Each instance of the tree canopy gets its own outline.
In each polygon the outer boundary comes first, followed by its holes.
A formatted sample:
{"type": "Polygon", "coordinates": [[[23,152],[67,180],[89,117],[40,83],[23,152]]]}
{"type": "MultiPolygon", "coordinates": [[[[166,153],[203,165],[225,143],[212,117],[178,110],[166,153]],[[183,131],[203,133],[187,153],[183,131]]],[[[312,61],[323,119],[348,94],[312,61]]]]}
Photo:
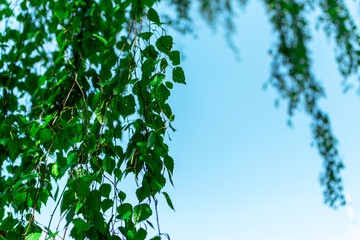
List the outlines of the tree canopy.
{"type": "MultiPolygon", "coordinates": [[[[168,0],[79,0],[57,1],[53,0],[13,1],[2,0],[0,4],[0,62],[1,66],[0,121],[0,238],[17,239],[39,239],[41,235],[47,239],[65,239],[67,234],[76,239],[132,239],[136,240],[169,238],[169,235],[160,231],[157,208],[160,194],[170,208],[174,208],[169,195],[164,189],[167,182],[172,183],[174,164],[166,140],[174,130],[173,123],[175,117],[167,101],[175,84],[185,84],[185,74],[180,65],[180,52],[173,48],[176,40],[165,31],[170,26],[184,33],[191,32],[193,23],[190,11],[194,5],[198,5],[201,15],[214,28],[223,23],[231,46],[231,33],[236,29],[235,10],[246,6],[246,1],[216,0],[168,0]],[[137,187],[133,191],[138,199],[136,204],[131,202],[126,191],[119,186],[125,177],[133,179],[137,187]],[[52,198],[55,203],[48,223],[39,222],[38,216],[52,198]],[[156,10],[158,1],[175,7],[176,17],[162,14],[156,10]]],[[[356,25],[344,1],[263,1],[277,38],[272,49],[272,74],[269,82],[288,103],[288,112],[291,117],[298,108],[303,108],[312,118],[311,129],[319,151],[324,160],[324,171],[321,178],[324,189],[325,202],[334,207],[344,203],[340,171],[343,167],[337,148],[337,140],[332,132],[329,117],[319,106],[318,102],[326,92],[312,72],[312,62],[308,45],[312,35],[309,27],[311,16],[318,14],[317,23],[321,25],[328,36],[335,39],[337,46],[337,58],[340,72],[344,78],[357,73],[360,39],[356,25]]]]}
{"type": "Polygon", "coordinates": [[[175,117],[167,101],[174,83],[185,84],[185,76],[180,64],[180,53],[173,49],[173,38],[166,34],[157,12],[152,8],[155,0],[139,1],[113,1],[109,0],[93,1],[40,1],[1,1],[1,90],[0,120],[1,125],[0,162],[1,167],[0,202],[1,236],[10,239],[38,239],[41,235],[48,239],[65,238],[66,230],[75,239],[146,239],[148,227],[156,228],[157,234],[151,239],[159,239],[164,233],[160,232],[157,213],[158,195],[163,195],[169,206],[173,208],[169,195],[162,190],[168,180],[172,182],[174,161],[168,153],[168,147],[165,141],[170,131],[175,130],[171,124],[175,117]],[[130,174],[137,186],[135,190],[138,201],[135,205],[128,201],[126,192],[119,188],[119,183],[130,174]],[[54,199],[55,203],[49,222],[44,224],[36,217],[49,202],[49,198],[54,199]],[[60,209],[60,221],[65,221],[60,230],[58,224],[51,221],[60,209]],[[164,79],[168,70],[173,77],[164,79]]]}

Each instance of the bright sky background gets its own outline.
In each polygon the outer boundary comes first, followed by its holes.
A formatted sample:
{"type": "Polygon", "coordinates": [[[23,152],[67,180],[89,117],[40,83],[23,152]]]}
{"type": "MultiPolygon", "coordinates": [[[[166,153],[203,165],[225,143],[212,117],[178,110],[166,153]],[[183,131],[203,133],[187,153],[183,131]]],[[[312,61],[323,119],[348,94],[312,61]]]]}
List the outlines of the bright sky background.
{"type": "Polygon", "coordinates": [[[360,129],[359,125],[360,119],[359,98],[356,94],[357,80],[354,81],[356,88],[344,95],[340,84],[342,80],[337,71],[337,66],[334,60],[333,47],[321,31],[316,34],[311,45],[313,51],[314,69],[316,77],[322,81],[326,89],[327,98],[320,103],[330,115],[333,129],[339,141],[340,154],[345,163],[346,167],[342,174],[346,192],[351,195],[352,205],[334,211],[323,203],[322,189],[319,183],[319,174],[322,170],[322,161],[315,147],[311,147],[312,138],[309,126],[311,120],[302,112],[298,112],[293,119],[293,128],[287,126],[286,102],[281,102],[277,109],[273,104],[278,95],[271,87],[264,91],[262,87],[270,75],[270,57],[267,52],[273,42],[274,37],[262,4],[258,1],[251,1],[237,22],[238,33],[235,37],[235,42],[240,48],[241,61],[237,61],[234,54],[229,48],[221,32],[214,34],[199,17],[195,31],[199,38],[173,33],[177,48],[185,55],[182,65],[186,73],[187,86],[178,85],[173,92],[170,101],[176,117],[174,126],[178,131],[171,134],[170,151],[175,160],[175,188],[167,187],[177,212],[172,212],[163,200],[160,212],[160,220],[161,230],[170,234],[172,240],[226,239],[257,240],[359,240],[360,200],[360,189],[358,184],[360,180],[360,129]]]}

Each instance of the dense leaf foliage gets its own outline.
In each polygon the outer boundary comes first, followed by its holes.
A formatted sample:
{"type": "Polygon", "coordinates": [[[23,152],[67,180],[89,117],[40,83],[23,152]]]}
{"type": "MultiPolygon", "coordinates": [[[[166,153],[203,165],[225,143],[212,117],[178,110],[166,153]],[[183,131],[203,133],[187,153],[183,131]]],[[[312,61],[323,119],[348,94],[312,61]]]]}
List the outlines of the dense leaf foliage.
{"type": "MultiPolygon", "coordinates": [[[[185,76],[180,64],[180,53],[173,49],[173,38],[164,31],[158,13],[153,9],[155,0],[99,0],[74,0],[58,1],[54,0],[4,1],[0,2],[1,33],[0,38],[0,87],[0,164],[2,168],[0,179],[0,237],[11,239],[37,239],[41,236],[47,239],[65,238],[70,234],[73,239],[125,239],[144,240],[148,234],[148,227],[154,227],[151,221],[157,218],[157,195],[164,195],[169,206],[173,208],[169,195],[163,189],[167,181],[172,182],[174,163],[165,140],[174,118],[171,108],[167,102],[174,82],[185,84],[185,76]],[[127,194],[119,186],[125,177],[134,179],[137,186],[136,193],[139,202],[134,205],[127,198],[127,194]],[[56,202],[49,213],[50,219],[48,223],[41,222],[38,217],[48,203],[52,199],[56,202]],[[54,216],[59,210],[61,224],[53,223],[54,216]],[[165,76],[170,69],[170,78],[165,76]]],[[[153,239],[159,239],[163,235],[158,225],[157,234],[153,239]]]]}
{"type": "MultiPolygon", "coordinates": [[[[346,2],[342,0],[322,0],[318,1],[302,0],[264,0],[263,3],[276,36],[276,40],[270,52],[273,56],[272,67],[272,72],[269,82],[278,92],[281,97],[288,102],[288,112],[291,117],[295,110],[301,108],[312,117],[311,129],[314,140],[320,154],[324,160],[324,171],[321,175],[321,182],[324,187],[325,202],[334,208],[345,203],[340,172],[344,166],[338,152],[337,141],[332,131],[329,116],[319,106],[319,100],[325,96],[325,90],[320,82],[315,78],[312,68],[311,51],[308,46],[313,34],[310,23],[315,22],[317,27],[322,27],[326,35],[330,38],[332,37],[336,45],[336,58],[339,67],[339,71],[344,78],[343,84],[344,91],[353,85],[347,81],[348,76],[357,74],[360,61],[360,34],[346,2]]],[[[201,15],[212,28],[217,28],[220,24],[224,29],[231,48],[236,42],[231,37],[236,29],[236,13],[238,9],[246,7],[248,0],[219,0],[215,1],[207,0],[167,0],[174,5],[177,13],[176,19],[172,19],[169,14],[170,22],[176,29],[185,32],[191,32],[194,24],[190,12],[193,7],[197,7],[201,15]]]]}

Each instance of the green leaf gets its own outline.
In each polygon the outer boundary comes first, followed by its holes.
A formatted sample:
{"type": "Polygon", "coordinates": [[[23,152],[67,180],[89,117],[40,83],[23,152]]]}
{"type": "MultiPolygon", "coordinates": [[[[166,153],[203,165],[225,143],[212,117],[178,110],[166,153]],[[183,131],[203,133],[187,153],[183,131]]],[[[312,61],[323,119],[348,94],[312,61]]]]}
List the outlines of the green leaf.
{"type": "Polygon", "coordinates": [[[158,50],[167,54],[170,53],[173,43],[173,38],[171,36],[167,35],[159,38],[156,42],[156,46],[158,49],[158,50]]]}
{"type": "Polygon", "coordinates": [[[140,202],[141,202],[150,196],[150,192],[149,185],[146,183],[141,187],[136,190],[136,195],[139,201],[140,202]]]}
{"type": "Polygon", "coordinates": [[[153,78],[150,83],[150,86],[160,86],[160,85],[163,81],[165,79],[165,75],[163,74],[156,74],[153,78]]]}
{"type": "Polygon", "coordinates": [[[152,240],[161,240],[161,237],[157,236],[156,237],[149,239],[152,240]]]}
{"type": "Polygon", "coordinates": [[[100,36],[100,35],[93,33],[95,34],[91,34],[98,39],[106,46],[108,43],[108,42],[105,38],[100,36]]]}
{"type": "Polygon", "coordinates": [[[58,235],[59,231],[58,231],[54,233],[52,233],[50,229],[48,229],[49,233],[50,233],[46,239],[46,240],[55,239],[57,238],[54,238],[58,235]]]}
{"type": "Polygon", "coordinates": [[[76,165],[77,165],[78,161],[79,155],[76,151],[70,151],[68,154],[67,161],[67,165],[63,166],[60,171],[60,175],[66,174],[65,173],[67,170],[68,169],[76,165]]]}
{"type": "Polygon", "coordinates": [[[173,83],[167,81],[166,83],[165,81],[165,84],[167,88],[172,89],[173,87],[173,83]]]}
{"type": "Polygon", "coordinates": [[[125,239],[134,239],[134,235],[135,236],[133,232],[129,229],[126,233],[126,237],[128,237],[125,239]]]}
{"type": "Polygon", "coordinates": [[[137,36],[147,41],[150,39],[153,34],[152,32],[144,32],[137,35],[137,36]]]}
{"type": "Polygon", "coordinates": [[[43,86],[47,78],[47,77],[43,75],[43,76],[40,77],[38,81],[38,85],[41,86],[43,86]]]}
{"type": "Polygon", "coordinates": [[[150,8],[148,12],[148,18],[149,20],[154,22],[156,24],[160,24],[160,19],[158,13],[152,8],[150,8]]]}
{"type": "Polygon", "coordinates": [[[143,50],[142,51],[142,56],[147,58],[151,60],[149,60],[144,62],[143,66],[141,67],[144,69],[151,72],[151,70],[155,65],[154,61],[156,60],[159,54],[159,53],[155,48],[153,45],[149,45],[143,50]]]}
{"type": "Polygon", "coordinates": [[[104,197],[109,198],[109,195],[111,191],[111,185],[109,184],[104,184],[100,187],[99,191],[100,189],[100,195],[104,197]]]}
{"type": "MultiPolygon", "coordinates": [[[[95,111],[95,113],[96,117],[100,124],[104,123],[103,122],[103,115],[100,107],[98,107],[95,111]]],[[[104,118],[105,120],[105,117],[104,118]]]]}
{"type": "Polygon", "coordinates": [[[66,216],[66,225],[64,226],[67,226],[72,222],[75,215],[75,207],[76,209],[75,205],[73,205],[68,212],[66,216]]]}
{"type": "Polygon", "coordinates": [[[145,148],[146,147],[146,143],[144,142],[138,142],[135,144],[141,148],[145,148]]]}
{"type": "Polygon", "coordinates": [[[113,171],[115,167],[115,162],[114,158],[109,156],[108,158],[108,156],[106,157],[105,158],[102,164],[102,166],[103,170],[110,174],[112,174],[113,171]]]}
{"type": "Polygon", "coordinates": [[[154,93],[156,95],[154,96],[156,100],[157,101],[161,104],[164,104],[170,95],[170,93],[169,89],[164,86],[166,85],[161,84],[156,90],[154,93]]]}
{"type": "Polygon", "coordinates": [[[70,164],[68,163],[72,163],[76,162],[76,164],[79,157],[79,154],[75,151],[72,152],[70,152],[67,158],[67,163],[70,164]]]}
{"type": "Polygon", "coordinates": [[[104,213],[115,204],[113,202],[111,199],[106,199],[101,202],[101,207],[104,213]]]}
{"type": "Polygon", "coordinates": [[[144,240],[146,238],[147,232],[145,229],[141,228],[135,233],[134,240],[144,240]]]}
{"type": "Polygon", "coordinates": [[[155,132],[151,132],[147,141],[147,142],[146,148],[150,148],[150,147],[154,146],[154,145],[156,138],[156,134],[155,132]]]}
{"type": "Polygon", "coordinates": [[[46,128],[42,129],[41,129],[39,133],[39,137],[42,144],[44,144],[50,141],[52,137],[52,133],[50,129],[46,128]]]}
{"type": "Polygon", "coordinates": [[[151,228],[155,230],[155,229],[153,225],[150,221],[146,220],[146,222],[151,228]]]}
{"type": "Polygon", "coordinates": [[[175,210],[173,206],[172,202],[168,194],[169,193],[163,192],[163,194],[167,202],[167,203],[171,209],[175,210]]]}
{"type": "Polygon", "coordinates": [[[112,81],[108,81],[106,82],[98,82],[97,84],[101,86],[102,87],[103,87],[110,84],[111,82],[112,81]]]}
{"type": "Polygon", "coordinates": [[[32,234],[27,235],[25,239],[26,240],[37,240],[41,237],[41,233],[30,233],[32,234]]]}
{"type": "Polygon", "coordinates": [[[148,204],[141,204],[134,207],[134,219],[135,223],[138,223],[147,219],[152,215],[152,211],[148,204]]]}
{"type": "Polygon", "coordinates": [[[56,163],[52,165],[51,170],[52,174],[56,179],[59,175],[59,165],[56,163]]]}
{"type": "Polygon", "coordinates": [[[172,73],[173,79],[173,81],[177,83],[186,84],[185,79],[185,75],[183,69],[180,67],[175,67],[173,70],[173,75],[172,73]]]}
{"type": "Polygon", "coordinates": [[[82,219],[81,218],[77,218],[73,220],[74,228],[76,230],[77,234],[83,233],[84,232],[90,229],[90,225],[82,219]]]}
{"type": "Polygon", "coordinates": [[[133,210],[132,205],[128,203],[124,203],[120,205],[117,209],[118,214],[117,218],[120,219],[125,220],[132,216],[133,210]]]}
{"type": "Polygon", "coordinates": [[[172,158],[169,156],[165,156],[164,159],[164,164],[168,170],[172,173],[174,168],[174,162],[173,158],[172,158]]]}
{"type": "Polygon", "coordinates": [[[64,175],[67,170],[72,167],[78,164],[76,163],[78,162],[71,162],[69,163],[65,166],[61,168],[60,173],[62,175],[64,175]]]}
{"type": "Polygon", "coordinates": [[[172,62],[172,64],[176,66],[180,64],[180,52],[178,51],[172,51],[171,53],[170,51],[169,57],[172,62]]]}
{"type": "Polygon", "coordinates": [[[15,194],[13,198],[13,204],[18,206],[22,204],[26,201],[26,194],[25,194],[22,192],[19,192],[15,193],[15,194]]]}
{"type": "Polygon", "coordinates": [[[95,212],[98,212],[100,209],[101,198],[100,193],[98,190],[93,190],[90,195],[86,199],[86,205],[95,212]]]}
{"type": "Polygon", "coordinates": [[[122,202],[123,201],[126,199],[126,195],[123,191],[119,191],[118,195],[122,202]]]}

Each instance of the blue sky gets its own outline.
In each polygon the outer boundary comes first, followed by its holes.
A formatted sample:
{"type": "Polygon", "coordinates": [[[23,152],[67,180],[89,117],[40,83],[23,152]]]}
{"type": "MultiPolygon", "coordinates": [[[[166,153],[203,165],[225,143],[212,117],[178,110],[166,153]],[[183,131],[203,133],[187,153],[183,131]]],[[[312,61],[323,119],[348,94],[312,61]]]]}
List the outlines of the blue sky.
{"type": "MultiPolygon", "coordinates": [[[[280,106],[276,108],[273,103],[278,96],[271,87],[264,91],[262,87],[270,75],[270,56],[266,53],[275,39],[262,5],[257,1],[250,1],[247,8],[238,19],[237,34],[234,39],[240,50],[241,61],[237,61],[234,54],[224,40],[221,30],[216,35],[198,18],[196,22],[197,40],[190,36],[184,36],[174,33],[176,46],[186,56],[182,63],[187,77],[187,86],[176,86],[170,101],[176,116],[175,127],[178,131],[171,134],[172,140],[169,144],[175,163],[175,188],[168,186],[168,190],[173,200],[177,212],[173,212],[163,204],[160,213],[161,230],[170,234],[172,240],[218,239],[271,240],[295,240],[299,239],[316,240],[322,239],[333,240],[359,240],[360,192],[358,185],[360,178],[359,147],[360,121],[359,98],[356,94],[356,89],[344,95],[340,84],[342,80],[338,73],[333,53],[333,44],[320,32],[316,33],[311,44],[315,75],[326,88],[327,97],[320,104],[330,114],[334,132],[339,140],[340,154],[346,165],[343,175],[346,192],[351,196],[352,204],[344,208],[333,210],[323,204],[322,189],[319,183],[319,174],[322,170],[322,161],[315,148],[310,146],[312,139],[309,125],[311,119],[301,111],[294,116],[292,129],[287,126],[286,102],[280,102],[280,106]]],[[[357,89],[357,79],[353,80],[357,89]]]]}

